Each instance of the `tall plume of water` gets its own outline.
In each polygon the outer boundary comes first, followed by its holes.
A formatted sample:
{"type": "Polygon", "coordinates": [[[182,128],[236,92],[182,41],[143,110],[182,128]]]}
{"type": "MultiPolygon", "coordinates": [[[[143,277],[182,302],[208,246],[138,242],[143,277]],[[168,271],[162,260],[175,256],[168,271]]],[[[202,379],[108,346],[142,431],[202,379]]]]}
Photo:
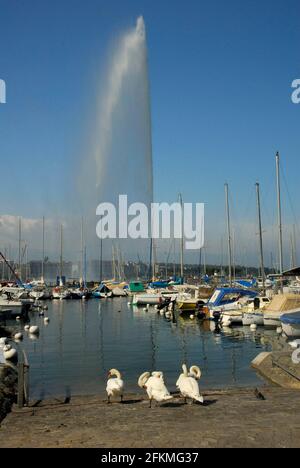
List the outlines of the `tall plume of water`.
{"type": "MultiPolygon", "coordinates": [[[[94,230],[91,234],[94,238],[96,247],[96,208],[100,202],[109,202],[118,206],[118,195],[128,195],[128,203],[142,202],[149,206],[153,200],[152,134],[147,50],[145,24],[143,18],[139,16],[135,27],[120,37],[112,53],[105,78],[101,80],[99,89],[96,116],[93,123],[93,135],[92,148],[89,159],[85,158],[81,174],[82,209],[85,217],[89,207],[90,226],[94,230]]],[[[136,256],[137,252],[145,249],[140,244],[132,249],[132,244],[128,240],[126,246],[126,257],[136,256]]]]}
{"type": "Polygon", "coordinates": [[[143,202],[147,204],[151,203],[153,198],[152,138],[147,52],[145,24],[143,18],[139,16],[135,28],[126,33],[121,39],[112,57],[107,77],[107,81],[102,89],[98,117],[96,123],[96,140],[93,154],[95,166],[96,184],[95,182],[97,203],[105,201],[116,202],[119,194],[127,194],[129,202],[143,202]]]}

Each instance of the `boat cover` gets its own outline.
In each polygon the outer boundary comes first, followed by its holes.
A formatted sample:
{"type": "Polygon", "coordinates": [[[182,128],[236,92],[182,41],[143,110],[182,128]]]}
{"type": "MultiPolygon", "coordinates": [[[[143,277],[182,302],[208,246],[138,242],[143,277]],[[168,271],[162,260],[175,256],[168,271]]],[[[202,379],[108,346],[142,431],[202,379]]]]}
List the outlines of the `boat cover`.
{"type": "Polygon", "coordinates": [[[287,314],[282,315],[280,319],[283,324],[300,325],[300,310],[297,312],[295,312],[287,314]]]}

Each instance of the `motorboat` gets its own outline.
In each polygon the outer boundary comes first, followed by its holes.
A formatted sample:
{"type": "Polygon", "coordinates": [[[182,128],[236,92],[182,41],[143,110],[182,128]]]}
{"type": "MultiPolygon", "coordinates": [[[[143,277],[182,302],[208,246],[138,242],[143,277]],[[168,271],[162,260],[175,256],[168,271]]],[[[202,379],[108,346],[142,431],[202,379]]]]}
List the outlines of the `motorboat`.
{"type": "MultiPolygon", "coordinates": [[[[239,311],[248,299],[257,297],[259,293],[248,289],[240,288],[222,287],[224,288],[217,288],[205,307],[204,306],[204,310],[209,318],[213,319],[217,316],[223,315],[225,312],[232,311],[239,311]],[[245,300],[243,305],[242,300],[245,300]]],[[[242,318],[239,322],[242,323],[242,318]]],[[[241,315],[240,311],[238,315],[241,315]]]]}
{"type": "Polygon", "coordinates": [[[127,295],[127,293],[125,289],[123,288],[116,287],[112,289],[112,293],[113,297],[126,297],[127,295]]]}
{"type": "Polygon", "coordinates": [[[148,293],[144,294],[137,294],[133,296],[132,304],[137,306],[148,305],[159,305],[163,303],[164,299],[161,293],[148,293]]]}
{"type": "Polygon", "coordinates": [[[99,286],[92,291],[92,296],[95,298],[110,298],[113,296],[113,292],[104,284],[101,283],[99,286]]]}
{"type": "Polygon", "coordinates": [[[21,287],[14,285],[8,285],[0,288],[0,294],[5,294],[17,300],[26,299],[28,299],[30,290],[25,288],[26,287],[21,287]]]}
{"type": "Polygon", "coordinates": [[[253,299],[249,299],[246,305],[242,310],[242,322],[244,326],[249,326],[253,325],[264,326],[264,317],[263,312],[265,308],[269,305],[270,301],[269,297],[258,297],[253,299]]]}
{"type": "Polygon", "coordinates": [[[178,309],[182,312],[194,311],[198,309],[200,305],[204,305],[205,301],[199,299],[199,289],[195,287],[195,288],[191,289],[187,287],[184,292],[179,293],[177,297],[177,305],[178,309]]]}
{"type": "Polygon", "coordinates": [[[195,298],[178,298],[177,301],[177,306],[179,310],[183,312],[186,311],[195,311],[197,308],[199,303],[199,299],[195,298]]]}
{"type": "Polygon", "coordinates": [[[2,293],[0,296],[0,319],[3,318],[9,318],[23,315],[25,311],[25,307],[22,301],[13,299],[12,297],[6,294],[2,293]]]}
{"type": "Polygon", "coordinates": [[[145,293],[145,287],[143,283],[139,281],[133,281],[135,282],[130,282],[128,286],[128,295],[133,296],[137,294],[144,293],[145,293]]]}
{"type": "Polygon", "coordinates": [[[288,338],[291,338],[300,337],[300,309],[296,310],[286,314],[283,314],[280,319],[281,321],[283,332],[288,338]]]}
{"type": "Polygon", "coordinates": [[[34,286],[30,291],[29,293],[30,297],[36,301],[43,300],[47,300],[51,299],[52,295],[51,289],[48,288],[44,286],[34,286]]]}
{"type": "Polygon", "coordinates": [[[283,314],[288,313],[297,309],[298,308],[300,309],[300,294],[277,294],[272,300],[269,305],[265,308],[263,312],[264,318],[264,325],[267,327],[276,328],[281,326],[281,321],[280,319],[283,314]]]}

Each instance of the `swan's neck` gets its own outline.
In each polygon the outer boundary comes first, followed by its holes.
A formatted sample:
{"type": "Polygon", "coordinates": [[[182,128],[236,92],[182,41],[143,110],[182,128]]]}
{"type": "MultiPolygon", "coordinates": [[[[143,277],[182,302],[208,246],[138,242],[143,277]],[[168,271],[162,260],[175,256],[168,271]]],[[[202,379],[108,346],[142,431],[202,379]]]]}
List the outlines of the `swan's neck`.
{"type": "Polygon", "coordinates": [[[183,371],[183,374],[186,378],[188,375],[188,370],[186,365],[184,363],[182,367],[183,371]]]}
{"type": "Polygon", "coordinates": [[[115,376],[116,378],[121,379],[121,373],[117,370],[115,370],[111,372],[111,377],[115,376]]]}

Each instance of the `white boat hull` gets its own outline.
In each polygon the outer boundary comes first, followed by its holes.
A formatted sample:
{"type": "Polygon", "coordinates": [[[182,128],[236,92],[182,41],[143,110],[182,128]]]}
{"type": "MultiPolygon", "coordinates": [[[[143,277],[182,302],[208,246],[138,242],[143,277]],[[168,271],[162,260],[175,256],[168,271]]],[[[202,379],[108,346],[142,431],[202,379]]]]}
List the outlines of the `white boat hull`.
{"type": "Polygon", "coordinates": [[[282,314],[281,312],[278,316],[270,314],[265,314],[264,317],[264,326],[270,328],[276,328],[281,326],[281,322],[280,317],[282,314]]]}
{"type": "Polygon", "coordinates": [[[161,295],[159,294],[142,294],[140,295],[135,295],[133,298],[132,304],[135,305],[148,305],[146,304],[154,305],[158,305],[162,303],[163,299],[161,295]]]}
{"type": "Polygon", "coordinates": [[[264,324],[264,317],[262,313],[244,313],[243,315],[242,322],[244,326],[250,326],[254,324],[258,326],[263,326],[264,324]]]}
{"type": "Polygon", "coordinates": [[[67,291],[53,291],[53,299],[58,300],[65,300],[70,298],[70,293],[67,291]]]}
{"type": "Polygon", "coordinates": [[[12,301],[1,299],[0,300],[0,318],[2,314],[3,315],[16,316],[22,315],[24,309],[23,308],[23,303],[20,301],[12,301]],[[8,313],[9,310],[9,315],[8,313]]]}
{"type": "Polygon", "coordinates": [[[125,297],[127,296],[127,292],[124,289],[120,288],[115,288],[113,289],[112,290],[112,295],[115,297],[125,297]]]}
{"type": "Polygon", "coordinates": [[[228,326],[233,325],[242,324],[243,317],[241,312],[235,311],[227,311],[229,312],[224,312],[221,316],[221,324],[224,326],[228,326]]]}

